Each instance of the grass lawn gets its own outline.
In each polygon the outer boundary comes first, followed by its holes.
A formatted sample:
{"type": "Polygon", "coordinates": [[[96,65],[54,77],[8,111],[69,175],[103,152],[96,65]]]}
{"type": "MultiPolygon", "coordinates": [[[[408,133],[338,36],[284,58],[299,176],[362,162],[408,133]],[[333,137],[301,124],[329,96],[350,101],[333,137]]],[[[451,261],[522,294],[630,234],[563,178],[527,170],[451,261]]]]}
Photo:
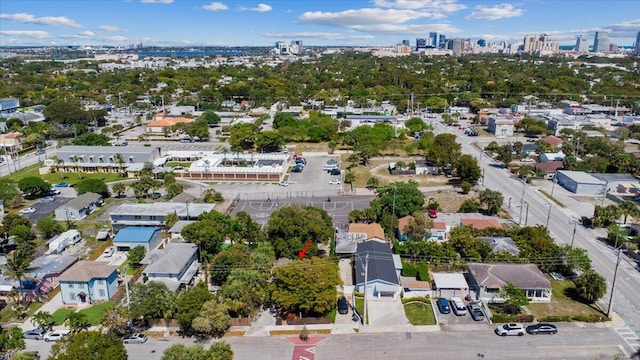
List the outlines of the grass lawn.
{"type": "Polygon", "coordinates": [[[74,312],[74,310],[70,309],[58,309],[52,314],[53,320],[56,325],[62,325],[66,319],[68,315],[74,312]]]}
{"type": "Polygon", "coordinates": [[[67,173],[59,172],[40,175],[38,168],[38,163],[25,168],[6,177],[6,178],[16,183],[23,178],[32,176],[39,177],[47,181],[52,185],[56,183],[65,182],[70,184],[74,184],[80,181],[80,176],[83,179],[100,179],[108,183],[109,182],[119,181],[124,179],[120,174],[116,173],[67,173]]]}
{"type": "MultiPolygon", "coordinates": [[[[93,326],[100,324],[103,316],[103,311],[112,307],[116,305],[118,301],[109,301],[94,305],[89,308],[81,310],[80,313],[85,314],[90,325],[93,326]]],[[[54,321],[56,325],[62,325],[68,316],[75,311],[71,309],[58,309],[52,314],[54,321]]]]}
{"type": "Polygon", "coordinates": [[[552,299],[550,303],[539,303],[526,305],[537,319],[543,319],[550,316],[600,316],[605,317],[597,308],[574,299],[573,295],[575,291],[575,286],[573,282],[568,280],[563,281],[550,279],[552,287],[552,299]]]}
{"type": "MultiPolygon", "coordinates": [[[[8,323],[21,320],[17,319],[16,312],[14,311],[11,302],[9,305],[4,308],[0,313],[0,323],[8,323]]],[[[29,306],[25,319],[29,317],[36,312],[42,307],[43,303],[33,302],[29,306]]]]}
{"type": "Polygon", "coordinates": [[[171,167],[181,166],[185,168],[189,168],[192,163],[190,162],[167,162],[166,166],[173,168],[171,167]]]}
{"type": "Polygon", "coordinates": [[[422,302],[416,302],[412,303],[406,304],[404,306],[405,313],[407,318],[412,325],[434,325],[436,324],[434,315],[433,310],[430,304],[422,302]]]}
{"type": "Polygon", "coordinates": [[[362,297],[354,297],[355,299],[355,307],[359,315],[360,313],[361,317],[364,312],[364,298],[362,297]]]}

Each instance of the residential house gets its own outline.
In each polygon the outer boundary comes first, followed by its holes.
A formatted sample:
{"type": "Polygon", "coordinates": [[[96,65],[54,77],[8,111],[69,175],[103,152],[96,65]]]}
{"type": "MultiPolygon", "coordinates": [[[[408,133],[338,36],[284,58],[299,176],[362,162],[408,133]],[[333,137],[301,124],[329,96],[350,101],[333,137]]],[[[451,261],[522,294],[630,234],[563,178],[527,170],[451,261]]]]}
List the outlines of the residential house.
{"type": "Polygon", "coordinates": [[[468,263],[469,270],[468,277],[471,290],[475,292],[476,299],[488,302],[502,302],[505,300],[499,296],[499,292],[507,283],[511,283],[518,288],[525,290],[527,297],[533,302],[547,302],[551,301],[552,289],[550,282],[538,268],[535,264],[510,264],[498,263],[494,264],[474,263],[468,263]]]}
{"type": "Polygon", "coordinates": [[[493,253],[503,252],[507,252],[513,255],[518,256],[520,251],[515,243],[512,238],[508,237],[479,237],[479,239],[491,246],[493,253]]]}
{"type": "Polygon", "coordinates": [[[122,204],[110,212],[110,220],[114,230],[120,229],[124,227],[132,226],[165,227],[165,219],[168,214],[176,213],[180,220],[197,220],[202,213],[213,211],[215,204],[166,202],[156,202],[152,203],[126,203],[122,204]]]}
{"type": "Polygon", "coordinates": [[[5,134],[0,134],[0,153],[3,155],[11,155],[16,156],[18,151],[22,149],[22,134],[17,132],[12,132],[5,134]]]}
{"type": "Polygon", "coordinates": [[[563,161],[549,161],[547,162],[539,162],[534,165],[534,172],[545,173],[545,178],[550,179],[554,179],[556,172],[564,167],[563,161]]]}
{"type": "Polygon", "coordinates": [[[198,259],[198,245],[191,243],[169,243],[162,249],[156,249],[149,252],[140,263],[147,265],[142,273],[147,276],[150,281],[157,281],[166,284],[168,288],[175,292],[179,290],[182,286],[192,284],[195,276],[200,266],[198,259]]]}
{"type": "Polygon", "coordinates": [[[402,287],[399,280],[400,273],[402,266],[399,256],[391,253],[391,244],[375,241],[367,241],[358,244],[355,259],[355,280],[354,282],[356,290],[363,293],[366,291],[367,296],[381,297],[382,296],[391,296],[395,299],[402,291],[402,287]],[[365,276],[367,280],[365,287],[365,276]],[[367,270],[365,274],[365,267],[367,270]]]}
{"type": "Polygon", "coordinates": [[[488,228],[495,228],[500,229],[502,227],[499,221],[495,218],[464,218],[460,219],[461,226],[470,226],[476,229],[480,230],[488,228]]]}
{"type": "Polygon", "coordinates": [[[101,195],[91,192],[87,192],[56,208],[54,212],[56,220],[61,221],[65,221],[80,220],[84,218],[97,208],[103,205],[103,199],[101,195]]]}
{"type": "Polygon", "coordinates": [[[455,297],[463,297],[469,295],[469,287],[463,273],[432,273],[433,283],[433,289],[434,291],[433,296],[448,298],[455,297]]]}
{"type": "Polygon", "coordinates": [[[566,155],[562,152],[559,152],[555,153],[544,153],[540,155],[540,162],[542,162],[561,161],[561,162],[565,159],[566,155]]]}
{"type": "Polygon", "coordinates": [[[556,149],[560,149],[562,147],[563,141],[561,138],[554,136],[547,136],[539,140],[546,144],[556,149]]]}
{"type": "Polygon", "coordinates": [[[101,261],[79,261],[61,275],[58,280],[60,285],[62,300],[63,304],[72,304],[91,303],[95,301],[107,301],[111,299],[117,291],[118,284],[117,277],[117,266],[101,261]]]}
{"type": "Polygon", "coordinates": [[[384,242],[386,238],[384,230],[380,224],[376,223],[365,224],[361,223],[349,223],[348,233],[362,233],[366,234],[366,240],[373,240],[380,241],[384,242]]]}
{"type": "Polygon", "coordinates": [[[152,135],[163,135],[171,132],[172,127],[178,124],[188,124],[193,123],[195,119],[191,118],[179,117],[159,116],[157,115],[152,122],[148,123],[145,127],[145,132],[152,135]]]}
{"type": "Polygon", "coordinates": [[[402,242],[408,240],[409,240],[408,236],[404,231],[405,228],[413,218],[413,216],[409,215],[403,217],[398,219],[398,221],[397,239],[402,242]]]}
{"type": "Polygon", "coordinates": [[[182,241],[183,239],[181,234],[183,229],[188,225],[196,222],[195,221],[181,220],[180,220],[175,223],[168,231],[170,235],[170,240],[173,241],[182,241]]]}
{"type": "Polygon", "coordinates": [[[38,300],[40,296],[45,295],[52,290],[58,285],[59,277],[74,264],[78,261],[78,257],[71,255],[59,255],[52,254],[41,256],[33,260],[30,265],[31,270],[25,276],[22,281],[23,290],[27,299],[34,300],[38,300]]]}
{"type": "Polygon", "coordinates": [[[400,276],[400,282],[403,289],[403,298],[416,297],[432,297],[432,287],[430,281],[425,281],[417,280],[416,277],[410,277],[400,276]]]}
{"type": "Polygon", "coordinates": [[[144,247],[147,253],[159,246],[162,241],[162,236],[160,228],[150,227],[126,227],[121,229],[120,229],[113,239],[113,243],[117,251],[128,251],[135,247],[140,246],[144,247]]]}

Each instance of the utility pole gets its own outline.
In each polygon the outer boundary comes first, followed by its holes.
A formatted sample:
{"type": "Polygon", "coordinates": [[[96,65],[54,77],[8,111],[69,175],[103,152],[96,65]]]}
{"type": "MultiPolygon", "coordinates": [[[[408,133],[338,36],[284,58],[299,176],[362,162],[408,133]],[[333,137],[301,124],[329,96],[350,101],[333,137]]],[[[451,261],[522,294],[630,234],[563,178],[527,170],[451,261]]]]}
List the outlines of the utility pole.
{"type": "Polygon", "coordinates": [[[618,270],[621,260],[621,254],[622,248],[618,249],[618,253],[614,275],[611,289],[610,300],[608,306],[607,313],[607,317],[610,317],[614,295],[615,288],[618,270]]]}
{"type": "Polygon", "coordinates": [[[604,207],[604,203],[605,201],[608,188],[608,180],[605,180],[605,182],[603,190],[603,195],[601,205],[601,207],[604,207]]]}
{"type": "Polygon", "coordinates": [[[552,189],[550,197],[553,198],[553,195],[556,183],[557,183],[557,169],[556,172],[552,180],[552,189]]]}
{"type": "Polygon", "coordinates": [[[368,252],[365,258],[365,279],[364,300],[364,321],[363,325],[367,326],[368,322],[368,318],[367,313],[368,310],[367,305],[368,307],[367,297],[368,287],[367,289],[368,281],[368,267],[369,255],[368,252]]]}
{"type": "Polygon", "coordinates": [[[524,197],[526,186],[526,175],[523,179],[523,187],[521,197],[520,211],[519,218],[519,225],[521,225],[522,215],[523,206],[524,202],[524,197]]]}
{"type": "Polygon", "coordinates": [[[570,247],[572,250],[573,248],[574,242],[576,231],[577,226],[578,222],[577,220],[574,220],[573,223],[574,224],[572,236],[570,247]]]}
{"type": "Polygon", "coordinates": [[[130,300],[129,285],[127,277],[127,274],[128,266],[125,266],[124,269],[125,273],[124,274],[124,278],[126,294],[127,302],[127,308],[131,307],[130,306],[130,300]]]}
{"type": "Polygon", "coordinates": [[[552,204],[550,203],[549,202],[549,207],[548,214],[546,220],[545,229],[548,229],[549,219],[550,221],[550,216],[552,208],[552,204]]]}
{"type": "Polygon", "coordinates": [[[528,213],[529,203],[525,202],[526,207],[525,220],[525,228],[528,224],[528,213]]]}

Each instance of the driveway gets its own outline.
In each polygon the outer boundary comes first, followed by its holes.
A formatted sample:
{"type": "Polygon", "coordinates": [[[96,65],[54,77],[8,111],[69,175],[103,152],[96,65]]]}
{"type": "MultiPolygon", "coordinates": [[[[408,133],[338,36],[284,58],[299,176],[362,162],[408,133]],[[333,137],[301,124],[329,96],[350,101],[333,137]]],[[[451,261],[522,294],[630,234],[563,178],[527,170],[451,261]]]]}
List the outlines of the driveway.
{"type": "Polygon", "coordinates": [[[368,298],[368,303],[369,325],[374,326],[386,327],[405,326],[410,325],[405,314],[403,305],[399,297],[396,299],[388,298],[374,299],[368,298]]]}
{"type": "Polygon", "coordinates": [[[62,205],[73,199],[70,197],[65,197],[55,196],[53,201],[49,201],[49,202],[41,200],[29,206],[37,210],[32,214],[28,214],[22,215],[27,218],[34,224],[41,218],[48,217],[57,208],[62,205]]]}

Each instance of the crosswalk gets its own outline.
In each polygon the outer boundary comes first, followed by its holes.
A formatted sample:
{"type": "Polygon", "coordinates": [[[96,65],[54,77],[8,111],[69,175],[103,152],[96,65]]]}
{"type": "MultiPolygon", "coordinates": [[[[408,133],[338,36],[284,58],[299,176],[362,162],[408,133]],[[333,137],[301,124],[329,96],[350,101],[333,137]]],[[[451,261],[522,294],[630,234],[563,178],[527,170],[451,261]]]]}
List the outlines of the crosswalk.
{"type": "Polygon", "coordinates": [[[640,338],[637,333],[628,326],[619,326],[614,328],[614,330],[633,351],[633,353],[640,351],[640,338]]]}

